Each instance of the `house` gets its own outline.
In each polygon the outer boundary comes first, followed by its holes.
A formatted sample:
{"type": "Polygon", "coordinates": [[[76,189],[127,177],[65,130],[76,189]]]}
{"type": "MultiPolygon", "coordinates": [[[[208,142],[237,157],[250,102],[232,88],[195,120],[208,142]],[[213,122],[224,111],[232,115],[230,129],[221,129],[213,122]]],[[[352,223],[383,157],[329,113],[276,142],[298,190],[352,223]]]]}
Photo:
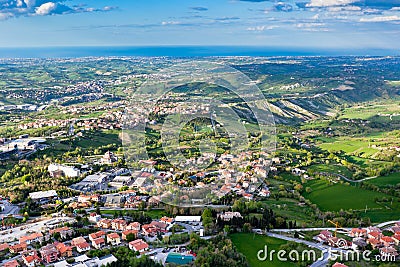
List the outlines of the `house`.
{"type": "Polygon", "coordinates": [[[104,164],[110,164],[114,163],[118,161],[118,157],[115,156],[113,152],[107,151],[103,156],[101,159],[101,163],[104,164]]]}
{"type": "Polygon", "coordinates": [[[107,229],[111,228],[111,220],[109,219],[102,219],[97,222],[97,226],[101,228],[107,229]]]}
{"type": "Polygon", "coordinates": [[[164,232],[164,233],[168,231],[167,228],[168,225],[167,224],[160,221],[161,222],[157,221],[153,221],[149,224],[152,226],[156,228],[158,232],[164,232]]]}
{"type": "Polygon", "coordinates": [[[254,200],[252,199],[254,198],[252,194],[246,193],[242,193],[243,198],[247,200],[248,201],[254,200]]]}
{"type": "Polygon", "coordinates": [[[125,230],[127,231],[123,231],[122,234],[122,240],[127,240],[127,236],[130,234],[133,234],[135,237],[136,238],[138,234],[139,231],[137,230],[125,230]]]}
{"type": "Polygon", "coordinates": [[[350,233],[350,236],[353,237],[365,237],[367,235],[367,231],[366,229],[358,228],[353,228],[350,233]]]}
{"type": "Polygon", "coordinates": [[[79,237],[73,238],[71,241],[71,245],[73,246],[77,246],[76,245],[81,243],[86,242],[85,238],[81,236],[79,237]]]}
{"type": "Polygon", "coordinates": [[[129,242],[129,247],[130,249],[141,253],[148,249],[149,247],[147,243],[141,239],[139,239],[129,242]]]}
{"type": "Polygon", "coordinates": [[[336,263],[331,266],[333,267],[349,267],[347,265],[340,263],[336,262],[336,263]]]}
{"type": "Polygon", "coordinates": [[[105,241],[103,237],[100,237],[92,240],[92,246],[97,249],[103,248],[102,247],[105,245],[105,241]]]}
{"type": "Polygon", "coordinates": [[[149,224],[146,224],[142,226],[143,235],[144,233],[147,236],[155,236],[158,232],[156,227],[149,224]]]}
{"type": "Polygon", "coordinates": [[[126,228],[126,230],[131,230],[140,231],[141,227],[141,224],[138,222],[132,222],[134,223],[130,223],[126,228]]]}
{"type": "Polygon", "coordinates": [[[44,238],[42,233],[32,233],[32,234],[25,236],[20,237],[19,239],[19,243],[25,243],[29,245],[30,244],[35,242],[39,242],[42,243],[44,238]]]}
{"type": "Polygon", "coordinates": [[[397,246],[400,244],[400,234],[394,234],[396,235],[392,236],[392,238],[397,246]]]}
{"type": "Polygon", "coordinates": [[[2,243],[4,244],[0,244],[0,252],[5,250],[8,249],[9,249],[9,244],[7,243],[2,243]]]}
{"type": "Polygon", "coordinates": [[[72,255],[72,247],[64,244],[64,243],[59,242],[55,242],[54,244],[56,247],[58,251],[60,256],[65,258],[73,256],[72,255]]]}
{"type": "Polygon", "coordinates": [[[262,189],[258,194],[259,196],[264,197],[269,197],[270,195],[270,191],[267,189],[262,189]]]}
{"type": "Polygon", "coordinates": [[[392,257],[396,258],[399,255],[396,249],[392,247],[384,247],[379,249],[381,256],[386,257],[392,257]]]}
{"type": "Polygon", "coordinates": [[[367,243],[371,244],[372,248],[375,249],[381,246],[383,244],[377,239],[373,238],[369,238],[368,240],[367,238],[367,243]]]}
{"type": "Polygon", "coordinates": [[[219,218],[224,221],[229,221],[233,219],[234,218],[243,218],[241,214],[239,213],[241,212],[226,212],[218,214],[217,213],[217,218],[219,218]]]}
{"type": "Polygon", "coordinates": [[[38,266],[41,264],[41,261],[36,252],[35,250],[34,253],[30,253],[26,255],[22,255],[22,259],[25,265],[29,267],[33,267],[38,266]]]}
{"type": "Polygon", "coordinates": [[[379,240],[382,236],[383,235],[379,232],[375,231],[372,231],[368,233],[367,237],[370,239],[375,239],[379,240]]]}
{"type": "Polygon", "coordinates": [[[116,233],[111,233],[107,235],[107,243],[110,243],[112,245],[117,245],[121,243],[121,241],[120,236],[116,233]]]}
{"type": "Polygon", "coordinates": [[[24,251],[28,250],[27,249],[27,244],[25,243],[18,243],[20,244],[16,244],[9,247],[9,251],[14,254],[14,253],[18,253],[24,251]]]}
{"type": "Polygon", "coordinates": [[[58,261],[58,257],[59,255],[58,251],[54,244],[50,244],[45,246],[40,249],[40,254],[43,261],[47,263],[52,263],[58,261]]]}
{"type": "Polygon", "coordinates": [[[18,267],[22,266],[17,262],[19,261],[14,260],[10,260],[12,261],[9,261],[3,264],[3,267],[18,267]]]}
{"type": "Polygon", "coordinates": [[[96,213],[90,213],[89,218],[88,216],[88,221],[93,223],[97,223],[96,224],[100,221],[102,217],[96,213]]]}
{"type": "Polygon", "coordinates": [[[391,237],[387,236],[383,236],[380,240],[383,244],[386,247],[393,246],[395,243],[394,239],[391,237]]]}
{"type": "Polygon", "coordinates": [[[315,239],[319,241],[320,242],[327,242],[328,240],[329,239],[333,237],[332,233],[330,231],[324,230],[325,231],[321,231],[320,234],[315,237],[315,239]]]}
{"type": "Polygon", "coordinates": [[[102,238],[104,239],[105,237],[105,232],[103,231],[99,231],[91,234],[89,234],[89,240],[92,241],[95,239],[102,238]]]}
{"type": "Polygon", "coordinates": [[[159,220],[162,222],[168,225],[170,225],[174,223],[174,218],[171,218],[164,216],[159,220]]]}
{"type": "Polygon", "coordinates": [[[115,219],[111,221],[111,228],[115,230],[119,230],[122,231],[126,230],[127,224],[127,222],[125,220],[121,219],[115,219]]]}
{"type": "Polygon", "coordinates": [[[64,227],[62,227],[54,229],[49,231],[50,235],[52,235],[56,233],[59,233],[61,238],[64,239],[68,239],[66,238],[72,237],[72,236],[74,232],[72,229],[66,226],[64,227]]]}
{"type": "Polygon", "coordinates": [[[77,251],[80,253],[85,252],[90,250],[90,245],[85,241],[76,245],[77,251]]]}

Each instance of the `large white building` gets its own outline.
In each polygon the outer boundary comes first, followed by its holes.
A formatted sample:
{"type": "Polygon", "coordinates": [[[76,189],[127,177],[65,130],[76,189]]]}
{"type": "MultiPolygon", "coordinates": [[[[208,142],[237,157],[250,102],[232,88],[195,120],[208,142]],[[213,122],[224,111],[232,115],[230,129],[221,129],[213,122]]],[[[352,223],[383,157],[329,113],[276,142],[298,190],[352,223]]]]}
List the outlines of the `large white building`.
{"type": "Polygon", "coordinates": [[[47,199],[51,198],[56,197],[58,196],[55,190],[50,190],[46,191],[41,191],[29,193],[29,197],[33,200],[47,199]]]}
{"type": "Polygon", "coordinates": [[[80,170],[72,166],[69,166],[58,164],[53,163],[48,166],[48,170],[51,176],[54,176],[54,172],[55,173],[59,171],[62,171],[64,176],[69,177],[77,177],[81,175],[81,174],[80,170]]]}

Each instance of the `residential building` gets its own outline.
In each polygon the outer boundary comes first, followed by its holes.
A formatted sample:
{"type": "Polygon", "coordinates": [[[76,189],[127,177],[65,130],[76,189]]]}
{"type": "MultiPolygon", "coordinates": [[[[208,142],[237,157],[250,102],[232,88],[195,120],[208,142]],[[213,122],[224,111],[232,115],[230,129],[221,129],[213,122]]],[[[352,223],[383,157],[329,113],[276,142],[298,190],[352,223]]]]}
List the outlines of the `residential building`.
{"type": "Polygon", "coordinates": [[[104,239],[105,237],[105,232],[103,231],[99,231],[91,234],[89,234],[89,240],[92,241],[95,239],[102,238],[104,239]]]}
{"type": "Polygon", "coordinates": [[[147,250],[148,250],[149,247],[147,243],[141,239],[139,239],[129,242],[129,247],[130,249],[141,253],[147,250]]]}
{"type": "Polygon", "coordinates": [[[97,249],[101,249],[105,244],[105,241],[103,237],[98,237],[100,238],[93,239],[92,242],[92,246],[97,249]]]}
{"type": "Polygon", "coordinates": [[[45,246],[40,249],[40,254],[43,261],[47,263],[52,263],[58,261],[58,257],[59,255],[58,251],[54,244],[50,244],[45,246]]]}
{"type": "Polygon", "coordinates": [[[119,235],[116,233],[111,233],[107,235],[107,243],[110,243],[112,245],[117,245],[121,243],[121,239],[119,235]]]}

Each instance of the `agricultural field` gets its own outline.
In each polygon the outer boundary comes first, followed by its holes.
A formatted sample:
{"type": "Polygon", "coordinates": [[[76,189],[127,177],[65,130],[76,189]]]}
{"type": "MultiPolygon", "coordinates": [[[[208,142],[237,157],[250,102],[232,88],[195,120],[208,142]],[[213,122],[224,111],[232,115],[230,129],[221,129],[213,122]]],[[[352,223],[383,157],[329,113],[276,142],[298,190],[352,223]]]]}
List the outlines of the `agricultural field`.
{"type": "Polygon", "coordinates": [[[386,176],[382,176],[372,179],[365,181],[365,183],[371,184],[375,185],[379,187],[393,186],[399,184],[400,184],[400,173],[393,173],[386,176]]]}
{"type": "Polygon", "coordinates": [[[315,210],[307,206],[303,206],[299,205],[299,201],[294,199],[288,198],[280,198],[278,200],[271,198],[264,202],[264,203],[270,207],[274,212],[276,216],[280,216],[288,219],[289,220],[295,220],[298,226],[309,225],[313,225],[314,222],[311,216],[315,210]]]}
{"type": "Polygon", "coordinates": [[[107,131],[99,131],[87,134],[80,138],[74,142],[74,147],[79,147],[83,149],[88,149],[86,148],[105,146],[111,144],[119,144],[122,142],[119,138],[119,131],[113,130],[109,130],[107,131]]]}
{"type": "Polygon", "coordinates": [[[374,198],[383,198],[388,196],[382,193],[367,190],[348,185],[338,183],[334,184],[330,184],[326,181],[320,180],[314,180],[306,183],[305,186],[310,187],[312,191],[309,193],[303,193],[303,196],[307,198],[314,203],[317,204],[320,209],[324,211],[340,211],[341,209],[346,210],[361,210],[366,208],[366,206],[370,209],[381,209],[383,207],[375,202],[374,198]]]}
{"type": "Polygon", "coordinates": [[[245,255],[251,267],[272,266],[276,267],[297,266],[293,263],[287,262],[282,262],[278,261],[275,253],[273,262],[265,261],[265,262],[257,260],[257,255],[258,251],[263,249],[266,244],[268,247],[268,251],[275,250],[279,250],[280,246],[287,243],[286,241],[262,235],[251,233],[236,233],[229,236],[233,243],[237,247],[238,251],[245,255]],[[251,243],[251,246],[248,245],[251,243]]]}
{"type": "MultiPolygon", "coordinates": [[[[370,141],[366,138],[339,137],[337,138],[332,138],[330,142],[320,143],[318,146],[323,149],[329,151],[343,151],[348,154],[354,154],[361,155],[366,158],[370,157],[380,150],[371,147],[370,141]]],[[[374,142],[375,146],[380,143],[374,142]]]]}
{"type": "Polygon", "coordinates": [[[326,165],[328,164],[315,164],[317,165],[312,165],[307,168],[308,171],[317,172],[322,172],[336,174],[340,174],[346,177],[351,179],[353,175],[353,174],[349,169],[344,166],[336,164],[337,165],[332,164],[326,165]]]}
{"type": "Polygon", "coordinates": [[[379,115],[389,115],[395,113],[400,113],[400,107],[399,102],[391,102],[387,103],[381,102],[383,103],[373,103],[363,104],[344,109],[341,116],[340,115],[339,119],[368,119],[374,116],[379,115]]]}

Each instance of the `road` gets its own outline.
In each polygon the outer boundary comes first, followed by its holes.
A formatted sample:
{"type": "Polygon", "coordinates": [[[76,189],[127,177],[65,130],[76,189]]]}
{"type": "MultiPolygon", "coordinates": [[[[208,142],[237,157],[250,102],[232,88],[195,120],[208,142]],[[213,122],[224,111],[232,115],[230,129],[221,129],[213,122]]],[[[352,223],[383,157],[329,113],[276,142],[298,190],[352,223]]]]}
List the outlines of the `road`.
{"type": "Polygon", "coordinates": [[[319,172],[317,173],[323,175],[327,176],[331,176],[331,175],[340,177],[342,179],[349,182],[358,183],[368,180],[374,179],[378,177],[378,176],[367,177],[362,179],[356,180],[351,179],[341,174],[335,173],[319,172]]]}
{"type": "Polygon", "coordinates": [[[308,241],[300,239],[289,237],[282,235],[274,233],[269,232],[265,235],[272,237],[285,240],[304,244],[312,248],[313,248],[317,249],[321,251],[321,254],[317,255],[317,259],[314,263],[309,266],[314,267],[326,267],[329,261],[330,255],[329,251],[333,251],[341,253],[347,253],[347,251],[341,249],[335,248],[333,248],[329,246],[318,243],[308,241]],[[323,257],[320,256],[322,255],[323,257]]]}
{"type": "Polygon", "coordinates": [[[396,221],[390,221],[378,224],[378,225],[375,226],[381,228],[382,228],[389,225],[395,224],[399,222],[400,222],[400,219],[396,221]]]}
{"type": "MultiPolygon", "coordinates": [[[[334,231],[337,229],[335,228],[327,228],[323,227],[325,228],[307,228],[289,229],[272,229],[269,231],[274,232],[282,232],[286,233],[298,231],[322,231],[326,230],[330,231],[334,231]]],[[[338,228],[338,232],[344,232],[346,233],[352,229],[350,228],[344,228],[340,227],[342,228],[338,228]]]]}

